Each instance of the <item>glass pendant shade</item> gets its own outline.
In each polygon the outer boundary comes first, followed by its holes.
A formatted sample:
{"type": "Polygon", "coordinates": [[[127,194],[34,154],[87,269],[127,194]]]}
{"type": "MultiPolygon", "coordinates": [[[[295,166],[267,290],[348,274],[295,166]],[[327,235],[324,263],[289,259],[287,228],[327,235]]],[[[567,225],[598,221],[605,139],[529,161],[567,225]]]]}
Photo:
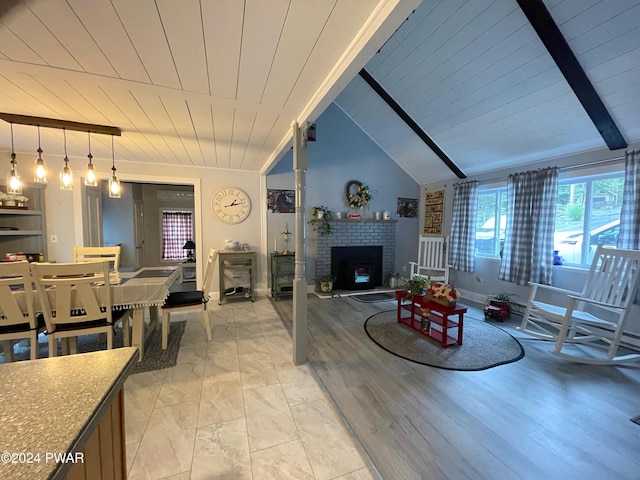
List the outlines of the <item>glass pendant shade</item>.
{"type": "Polygon", "coordinates": [[[109,198],[121,198],[121,187],[120,182],[116,175],[115,159],[114,144],[114,138],[112,134],[112,175],[109,181],[109,198]]]}
{"type": "Polygon", "coordinates": [[[114,166],[112,169],[112,175],[109,181],[109,198],[121,198],[121,187],[120,182],[116,175],[116,170],[114,166]]]}
{"type": "Polygon", "coordinates": [[[17,168],[16,155],[14,151],[13,124],[11,124],[11,144],[12,149],[11,158],[11,167],[9,172],[7,176],[7,194],[22,194],[22,183],[17,168]]]}
{"type": "Polygon", "coordinates": [[[93,157],[91,153],[90,132],[88,132],[88,136],[89,152],[88,156],[89,162],[87,166],[87,170],[84,181],[85,186],[90,186],[94,187],[97,186],[97,179],[92,162],[93,157]]]}
{"type": "Polygon", "coordinates": [[[73,173],[68,165],[69,159],[65,156],[64,162],[66,162],[60,172],[60,188],[63,190],[72,190],[73,178],[73,173]]]}
{"type": "Polygon", "coordinates": [[[84,182],[86,186],[90,186],[94,187],[97,186],[97,177],[95,173],[93,164],[89,163],[87,167],[87,170],[84,182]]]}
{"type": "Polygon", "coordinates": [[[35,160],[33,170],[34,168],[34,181],[38,183],[47,183],[47,168],[46,163],[42,157],[43,150],[41,149],[40,140],[40,128],[38,125],[38,158],[35,160]]]}
{"type": "Polygon", "coordinates": [[[63,129],[64,139],[64,151],[65,155],[64,160],[64,165],[60,172],[60,190],[72,190],[73,176],[72,172],[69,166],[69,161],[67,153],[66,131],[67,130],[63,129]]]}

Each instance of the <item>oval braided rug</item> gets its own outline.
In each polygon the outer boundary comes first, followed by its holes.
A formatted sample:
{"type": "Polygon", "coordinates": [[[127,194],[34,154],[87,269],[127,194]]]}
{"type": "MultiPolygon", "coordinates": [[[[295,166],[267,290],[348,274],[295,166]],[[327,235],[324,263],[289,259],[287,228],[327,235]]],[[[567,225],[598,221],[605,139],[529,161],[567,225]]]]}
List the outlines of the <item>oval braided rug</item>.
{"type": "Polygon", "coordinates": [[[434,340],[406,325],[398,323],[396,309],[374,314],[365,321],[364,327],[367,334],[378,346],[397,356],[416,363],[449,370],[472,371],[482,370],[517,361],[524,357],[524,351],[519,341],[503,329],[472,317],[464,316],[463,345],[454,345],[444,349],[434,340]]]}

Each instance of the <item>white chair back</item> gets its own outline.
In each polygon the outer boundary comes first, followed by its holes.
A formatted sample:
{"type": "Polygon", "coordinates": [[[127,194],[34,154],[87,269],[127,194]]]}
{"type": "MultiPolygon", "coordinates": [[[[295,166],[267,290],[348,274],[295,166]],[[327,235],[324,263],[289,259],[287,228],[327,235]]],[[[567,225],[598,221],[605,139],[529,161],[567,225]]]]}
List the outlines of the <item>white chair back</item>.
{"type": "Polygon", "coordinates": [[[38,335],[43,326],[36,315],[35,302],[35,296],[33,292],[32,279],[28,261],[0,263],[0,339],[3,349],[5,363],[14,361],[13,345],[17,340],[29,339],[30,351],[30,360],[38,359],[38,335]]]}
{"type": "Polygon", "coordinates": [[[448,283],[449,279],[448,248],[448,238],[420,236],[418,258],[417,262],[410,262],[411,270],[411,277],[416,275],[421,276],[429,276],[433,280],[443,281],[444,283],[448,283]]]}
{"type": "Polygon", "coordinates": [[[110,265],[110,281],[112,284],[116,284],[120,283],[120,276],[119,272],[121,248],[120,246],[106,247],[81,247],[75,246],[73,249],[73,262],[75,263],[93,261],[101,261],[108,260],[110,265]]]}
{"type": "Polygon", "coordinates": [[[28,324],[30,329],[36,329],[37,327],[34,304],[34,298],[31,275],[28,261],[21,261],[19,262],[4,262],[0,263],[0,327],[6,327],[25,324],[28,324]],[[25,305],[18,304],[18,297],[12,292],[19,290],[24,292],[25,305]]]}
{"type": "Polygon", "coordinates": [[[57,325],[104,320],[108,323],[112,324],[112,304],[110,290],[109,265],[108,259],[101,262],[95,261],[83,263],[33,263],[32,267],[39,300],[45,319],[48,333],[55,332],[57,325]]]}
{"type": "Polygon", "coordinates": [[[205,300],[209,301],[210,289],[213,275],[215,267],[215,263],[217,255],[217,250],[210,248],[204,272],[203,284],[202,289],[205,300]]]}

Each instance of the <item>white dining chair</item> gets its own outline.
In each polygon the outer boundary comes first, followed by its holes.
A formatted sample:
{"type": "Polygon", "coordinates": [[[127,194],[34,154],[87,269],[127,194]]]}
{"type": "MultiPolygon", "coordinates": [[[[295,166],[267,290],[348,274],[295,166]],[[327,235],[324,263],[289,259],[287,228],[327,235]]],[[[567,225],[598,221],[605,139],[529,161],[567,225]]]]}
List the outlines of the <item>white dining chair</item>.
{"type": "Polygon", "coordinates": [[[13,360],[13,345],[16,340],[28,339],[30,343],[30,360],[38,359],[38,333],[44,329],[44,322],[41,316],[36,315],[32,282],[29,264],[26,260],[17,262],[0,262],[0,340],[3,346],[5,364],[13,360]],[[23,292],[24,305],[18,302],[18,296],[13,293],[17,291],[23,292]]]}
{"type": "Polygon", "coordinates": [[[42,309],[47,330],[50,357],[57,356],[57,339],[69,339],[70,353],[77,353],[77,336],[89,334],[106,334],[106,348],[111,350],[113,343],[113,324],[109,269],[109,260],[80,263],[35,263],[31,265],[41,310],[42,309]]]}
{"type": "Polygon", "coordinates": [[[170,317],[171,313],[192,310],[201,310],[202,314],[203,324],[207,335],[208,341],[212,341],[212,335],[207,308],[207,304],[210,299],[210,287],[212,280],[217,252],[214,248],[210,249],[205,268],[202,290],[175,292],[171,292],[168,296],[162,308],[162,349],[165,350],[168,345],[168,336],[170,325],[170,317]]]}
{"type": "Polygon", "coordinates": [[[74,246],[73,251],[73,263],[92,261],[101,261],[108,260],[110,265],[110,284],[116,284],[120,283],[120,275],[119,271],[121,248],[120,246],[104,247],[84,247],[74,246]]]}

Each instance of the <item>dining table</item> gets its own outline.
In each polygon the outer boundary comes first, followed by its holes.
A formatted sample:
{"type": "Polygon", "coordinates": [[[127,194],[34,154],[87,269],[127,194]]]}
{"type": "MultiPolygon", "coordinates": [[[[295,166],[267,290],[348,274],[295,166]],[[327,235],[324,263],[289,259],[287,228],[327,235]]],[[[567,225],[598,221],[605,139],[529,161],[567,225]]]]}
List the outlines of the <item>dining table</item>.
{"type": "MultiPolygon", "coordinates": [[[[114,309],[130,309],[132,313],[131,336],[131,346],[138,348],[139,353],[138,361],[142,361],[144,354],[144,345],[148,332],[159,325],[158,308],[162,306],[169,294],[170,287],[181,275],[180,267],[170,266],[161,267],[144,267],[136,271],[126,272],[120,271],[120,283],[110,285],[111,304],[114,309]],[[145,309],[149,309],[149,324],[145,322],[145,309]]],[[[18,296],[18,304],[26,312],[26,297],[23,291],[13,291],[14,295],[18,296]]],[[[55,306],[55,293],[51,292],[50,303],[55,306]]],[[[41,311],[38,300],[36,295],[36,311],[41,311]]],[[[82,308],[82,305],[72,305],[72,307],[82,308]]],[[[129,328],[125,323],[122,328],[129,328]]]]}
{"type": "Polygon", "coordinates": [[[158,308],[162,306],[169,294],[169,288],[181,275],[180,267],[144,267],[134,272],[120,272],[121,282],[110,286],[112,307],[119,309],[128,309],[132,310],[131,346],[138,348],[139,354],[138,362],[142,360],[144,353],[144,345],[146,338],[146,323],[144,317],[145,309],[149,309],[149,327],[155,328],[159,325],[158,308]]]}

